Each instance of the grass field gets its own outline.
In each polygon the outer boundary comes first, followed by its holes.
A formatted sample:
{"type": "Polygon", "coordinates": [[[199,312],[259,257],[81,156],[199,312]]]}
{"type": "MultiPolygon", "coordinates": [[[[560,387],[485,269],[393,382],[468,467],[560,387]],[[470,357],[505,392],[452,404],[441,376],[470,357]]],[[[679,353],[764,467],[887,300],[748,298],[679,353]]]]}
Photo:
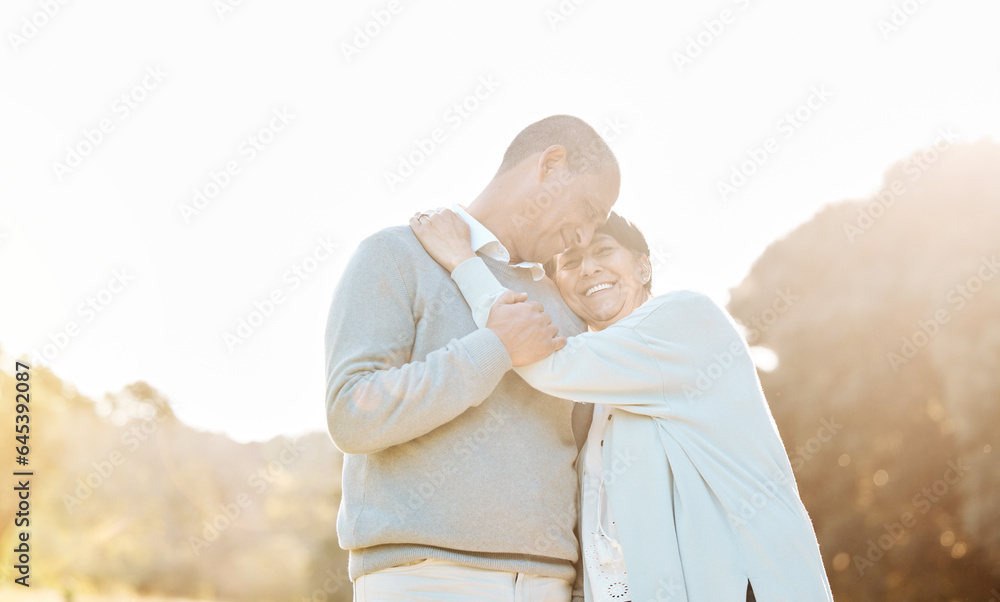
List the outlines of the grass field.
{"type": "Polygon", "coordinates": [[[204,602],[199,600],[187,598],[145,597],[122,595],[90,594],[75,594],[69,597],[57,590],[5,585],[0,587],[0,602],[204,602]]]}

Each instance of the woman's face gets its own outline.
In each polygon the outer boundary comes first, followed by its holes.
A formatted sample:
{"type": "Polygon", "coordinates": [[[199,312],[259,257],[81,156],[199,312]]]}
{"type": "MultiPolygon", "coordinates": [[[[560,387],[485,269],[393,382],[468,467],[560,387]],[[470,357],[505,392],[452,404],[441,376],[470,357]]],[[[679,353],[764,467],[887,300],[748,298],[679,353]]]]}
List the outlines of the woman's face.
{"type": "Polygon", "coordinates": [[[650,263],[645,255],[637,255],[607,234],[597,234],[587,247],[572,247],[555,258],[555,281],[564,300],[573,312],[583,319],[594,330],[601,330],[627,316],[644,303],[650,297],[643,286],[650,276],[650,263]]]}

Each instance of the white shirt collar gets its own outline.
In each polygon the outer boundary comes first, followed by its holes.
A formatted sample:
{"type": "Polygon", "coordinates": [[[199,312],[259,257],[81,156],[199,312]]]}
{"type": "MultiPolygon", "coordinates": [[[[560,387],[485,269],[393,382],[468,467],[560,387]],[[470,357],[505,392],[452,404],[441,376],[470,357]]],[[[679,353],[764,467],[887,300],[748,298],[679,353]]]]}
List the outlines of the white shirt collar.
{"type": "Polygon", "coordinates": [[[546,275],[542,264],[524,261],[516,264],[510,264],[511,258],[509,252],[492,232],[472,216],[463,208],[456,203],[450,208],[463,219],[470,228],[472,247],[475,252],[480,252],[494,260],[520,268],[528,269],[534,282],[540,280],[546,275]]]}

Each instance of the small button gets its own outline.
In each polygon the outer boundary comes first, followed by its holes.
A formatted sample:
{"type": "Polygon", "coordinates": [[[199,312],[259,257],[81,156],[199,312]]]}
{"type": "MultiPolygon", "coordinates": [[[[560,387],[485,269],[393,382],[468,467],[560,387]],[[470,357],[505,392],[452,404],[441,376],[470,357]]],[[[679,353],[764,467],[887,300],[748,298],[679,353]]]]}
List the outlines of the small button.
{"type": "Polygon", "coordinates": [[[612,415],[609,414],[608,419],[610,422],[612,419],[612,415]]]}
{"type": "Polygon", "coordinates": [[[605,441],[601,440],[600,444],[603,448],[603,444],[604,442],[605,441]]]}

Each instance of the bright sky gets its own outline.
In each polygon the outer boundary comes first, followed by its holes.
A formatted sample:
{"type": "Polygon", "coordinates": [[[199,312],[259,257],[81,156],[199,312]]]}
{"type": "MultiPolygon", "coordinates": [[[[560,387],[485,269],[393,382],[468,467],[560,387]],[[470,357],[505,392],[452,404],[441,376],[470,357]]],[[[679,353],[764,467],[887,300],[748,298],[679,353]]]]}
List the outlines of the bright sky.
{"type": "Polygon", "coordinates": [[[50,368],[94,399],[143,379],[167,395],[185,422],[244,441],[325,429],[323,335],[328,305],[343,264],[360,239],[384,227],[402,223],[417,210],[472,200],[492,176],[510,139],[527,123],[557,112],[580,116],[606,135],[623,169],[618,210],[644,228],[654,250],[657,289],[699,288],[723,304],[764,248],[832,201],[874,195],[889,164],[935,142],[942,128],[963,140],[1000,139],[1000,6],[991,0],[850,0],[834,3],[740,0],[694,3],[517,0],[505,3],[370,1],[177,0],[167,3],[102,0],[61,4],[54,0],[7,0],[0,16],[0,114],[4,118],[0,152],[0,337],[6,371],[16,356],[48,354],[50,368]],[[273,312],[240,331],[238,326],[274,295],[273,312]],[[744,182],[729,178],[752,155],[763,161],[744,182]],[[399,162],[410,155],[419,164],[410,172],[399,162]],[[401,176],[391,187],[385,174],[401,176]]]}

